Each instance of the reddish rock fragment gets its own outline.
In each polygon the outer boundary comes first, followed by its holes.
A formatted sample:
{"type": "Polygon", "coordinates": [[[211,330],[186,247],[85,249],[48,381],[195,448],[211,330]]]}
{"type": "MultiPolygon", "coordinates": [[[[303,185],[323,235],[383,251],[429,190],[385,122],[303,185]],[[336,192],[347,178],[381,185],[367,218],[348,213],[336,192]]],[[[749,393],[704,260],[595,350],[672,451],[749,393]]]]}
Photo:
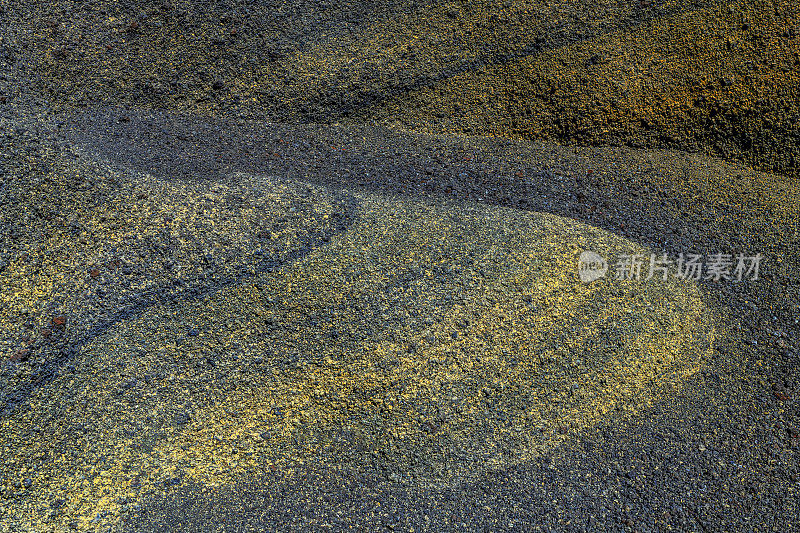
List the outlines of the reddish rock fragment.
{"type": "Polygon", "coordinates": [[[14,352],[10,358],[10,361],[15,362],[22,362],[28,359],[30,353],[30,349],[22,348],[24,349],[19,349],[14,352]]]}

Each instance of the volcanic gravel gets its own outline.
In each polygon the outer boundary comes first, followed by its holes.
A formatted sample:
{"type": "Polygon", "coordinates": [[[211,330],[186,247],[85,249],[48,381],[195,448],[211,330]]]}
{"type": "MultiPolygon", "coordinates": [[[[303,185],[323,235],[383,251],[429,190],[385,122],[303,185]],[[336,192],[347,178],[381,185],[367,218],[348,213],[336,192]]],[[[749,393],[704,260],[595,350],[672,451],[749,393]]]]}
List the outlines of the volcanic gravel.
{"type": "MultiPolygon", "coordinates": [[[[736,17],[720,3],[597,3],[572,7],[533,3],[395,3],[373,8],[336,2],[216,5],[144,2],[11,4],[2,6],[0,101],[0,454],[0,531],[146,531],[346,529],[441,530],[791,530],[798,514],[800,419],[798,412],[800,197],[794,175],[794,132],[783,124],[797,104],[796,92],[763,94],[756,108],[778,114],[746,123],[753,145],[720,142],[741,124],[725,111],[712,141],[686,132],[709,125],[689,112],[654,119],[647,107],[629,113],[642,132],[602,134],[602,117],[580,122],[584,108],[566,94],[553,96],[565,121],[554,130],[519,136],[527,126],[493,127],[493,102],[465,97],[484,83],[449,86],[456,72],[514,88],[517,78],[491,70],[499,57],[523,57],[511,44],[535,13],[543,22],[527,38],[539,47],[524,52],[551,67],[547,54],[563,53],[577,69],[591,69],[569,45],[577,40],[605,50],[639,30],[652,36],[674,17],[736,17]],[[763,254],[759,279],[630,284],[611,279],[588,286],[575,281],[576,252],[592,246],[606,252],[763,254]],[[464,27],[493,39],[458,41],[464,27]],[[170,82],[167,67],[189,65],[170,82]],[[602,364],[621,360],[616,375],[602,364]]],[[[790,4],[757,2],[742,15],[776,24],[793,14],[790,4]]],[[[752,22],[735,22],[745,43],[773,42],[752,22]]],[[[735,76],[732,101],[758,84],[735,76]]],[[[542,114],[520,112],[533,126],[550,123],[542,114]]],[[[796,39],[789,23],[780,46],[796,39]]],[[[763,56],[745,49],[741,64],[763,56]]],[[[537,105],[535,93],[514,97],[537,105]]]]}

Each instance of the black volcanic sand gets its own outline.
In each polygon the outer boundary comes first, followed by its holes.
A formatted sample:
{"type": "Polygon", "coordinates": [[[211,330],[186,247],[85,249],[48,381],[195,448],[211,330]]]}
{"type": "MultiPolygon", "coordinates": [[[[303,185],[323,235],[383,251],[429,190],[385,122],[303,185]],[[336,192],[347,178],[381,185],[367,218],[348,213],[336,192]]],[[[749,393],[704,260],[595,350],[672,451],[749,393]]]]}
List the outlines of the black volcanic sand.
{"type": "Polygon", "coordinates": [[[0,531],[92,531],[364,529],[436,530],[788,530],[798,514],[798,271],[800,194],[794,177],[793,6],[775,3],[445,3],[400,2],[369,6],[319,1],[287,5],[57,2],[46,5],[4,4],[0,60],[9,68],[0,80],[0,453],[0,531]],[[763,254],[758,280],[613,280],[613,258],[626,254],[660,254],[763,254]],[[587,249],[612,260],[610,276],[589,284],[578,281],[576,260],[587,249]],[[759,97],[748,117],[683,105],[694,94],[735,108],[759,97]],[[719,83],[721,49],[734,51],[719,83]],[[760,81],[778,72],[783,82],[768,86],[760,81]]]}

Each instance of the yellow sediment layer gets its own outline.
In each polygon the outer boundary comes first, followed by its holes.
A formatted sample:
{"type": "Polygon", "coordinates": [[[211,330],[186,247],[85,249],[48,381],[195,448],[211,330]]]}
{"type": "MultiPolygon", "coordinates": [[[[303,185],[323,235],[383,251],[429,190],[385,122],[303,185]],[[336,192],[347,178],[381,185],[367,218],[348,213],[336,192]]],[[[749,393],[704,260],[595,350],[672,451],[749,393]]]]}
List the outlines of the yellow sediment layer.
{"type": "Polygon", "coordinates": [[[743,160],[757,168],[778,168],[790,174],[796,171],[796,154],[786,153],[794,144],[789,136],[796,128],[797,102],[800,6],[794,1],[760,2],[739,1],[653,19],[631,29],[622,29],[538,54],[456,75],[363,111],[358,121],[368,116],[419,131],[481,134],[517,138],[563,140],[572,143],[626,143],[641,146],[667,145],[687,149],[706,149],[717,155],[743,160]]]}
{"type": "Polygon", "coordinates": [[[74,519],[86,530],[114,520],[122,506],[144,494],[166,490],[163,480],[175,477],[208,485],[229,484],[271,467],[287,472],[306,461],[339,460],[355,464],[374,455],[412,483],[446,483],[519,462],[614,413],[639,410],[695,372],[712,346],[716,328],[696,286],[675,280],[630,282],[608,279],[585,285],[576,278],[577,256],[585,248],[606,255],[649,252],[619,237],[560,217],[468,204],[461,206],[423,203],[417,200],[361,194],[358,222],[300,261],[194,301],[159,305],[117,325],[85,347],[76,362],[75,374],[61,376],[32,396],[31,409],[3,421],[0,445],[7,466],[32,479],[37,495],[14,506],[18,519],[33,529],[55,529],[74,519]],[[117,392],[127,378],[155,376],[138,396],[128,397],[117,392]],[[43,499],[65,499],[63,512],[47,521],[38,511],[43,499]],[[54,397],[72,398],[59,419],[47,418],[54,397]],[[192,413],[185,427],[165,423],[177,409],[192,413]],[[176,336],[189,325],[199,326],[201,334],[178,344],[176,336]],[[202,369],[210,356],[227,373],[217,378],[202,369]],[[50,460],[34,472],[26,469],[30,457],[46,455],[50,460]],[[64,420],[85,424],[83,438],[67,432],[64,420]],[[46,440],[25,437],[33,426],[49,435],[46,440]]]}

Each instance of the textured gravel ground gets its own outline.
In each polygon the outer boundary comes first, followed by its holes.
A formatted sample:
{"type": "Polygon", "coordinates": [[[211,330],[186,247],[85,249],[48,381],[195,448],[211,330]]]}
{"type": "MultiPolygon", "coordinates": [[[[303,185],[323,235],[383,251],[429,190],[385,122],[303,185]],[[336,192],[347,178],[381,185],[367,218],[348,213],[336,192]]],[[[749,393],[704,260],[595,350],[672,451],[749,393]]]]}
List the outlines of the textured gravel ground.
{"type": "MultiPolygon", "coordinates": [[[[732,12],[713,2],[682,6],[671,3],[397,3],[370,10],[344,3],[192,5],[146,3],[28,5],[4,3],[0,121],[0,303],[0,531],[147,531],[347,529],[444,530],[790,530],[798,514],[798,269],[800,201],[791,154],[793,132],[780,124],[797,103],[795,92],[764,92],[758,105],[776,111],[769,128],[749,121],[764,144],[714,144],[730,134],[722,125],[712,140],[674,133],[709,125],[679,111],[651,123],[653,101],[627,111],[639,129],[607,138],[591,120],[583,135],[569,125],[586,111],[566,95],[552,97],[563,106],[563,129],[548,131],[546,116],[522,113],[542,131],[526,140],[462,135],[464,131],[520,137],[491,110],[502,98],[479,104],[470,96],[488,76],[497,86],[526,87],[496,65],[533,60],[546,72],[553,54],[579,71],[588,67],[571,45],[607,50],[617,42],[634,66],[659,54],[641,43],[672,46],[661,30],[678,20],[752,24],[733,40],[758,43],[749,33],[768,30],[733,16],[784,25],[792,47],[792,6],[762,1],[732,12]],[[611,258],[620,253],[763,253],[759,280],[578,281],[576,256],[587,248],[611,258]],[[598,143],[597,147],[559,146],[551,140],[598,143]],[[166,68],[183,72],[169,84],[166,68]]],[[[711,59],[674,64],[695,77],[717,72],[711,59]]],[[[733,63],[755,62],[767,52],[756,46],[733,63]]],[[[733,102],[758,84],[733,81],[733,102]]],[[[709,32],[708,47],[725,46],[725,33],[709,32]]],[[[596,100],[609,92],[601,85],[587,90],[596,100]]],[[[536,94],[515,97],[536,108],[536,94]]],[[[679,24],[676,41],[693,33],[679,24]]]]}

